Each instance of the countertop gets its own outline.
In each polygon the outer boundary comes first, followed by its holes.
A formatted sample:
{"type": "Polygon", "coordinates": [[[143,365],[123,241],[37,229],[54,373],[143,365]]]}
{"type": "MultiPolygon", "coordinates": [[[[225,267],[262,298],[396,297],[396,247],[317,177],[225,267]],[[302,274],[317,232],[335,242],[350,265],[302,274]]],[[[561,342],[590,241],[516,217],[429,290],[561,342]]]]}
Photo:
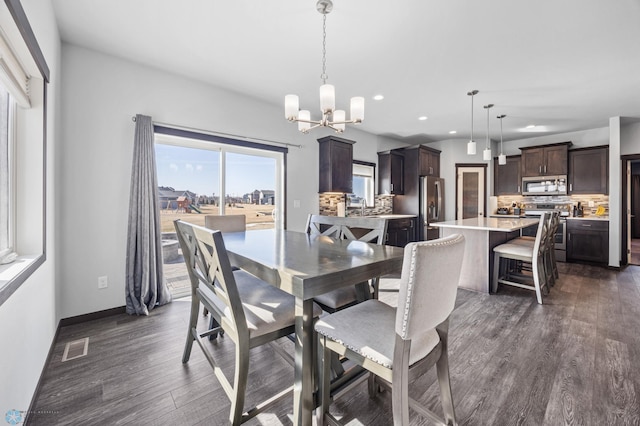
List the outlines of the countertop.
{"type": "Polygon", "coordinates": [[[512,232],[539,223],[539,219],[533,218],[502,218],[484,217],[482,218],[471,218],[467,219],[432,223],[431,225],[436,227],[479,230],[503,232],[512,232]]]}

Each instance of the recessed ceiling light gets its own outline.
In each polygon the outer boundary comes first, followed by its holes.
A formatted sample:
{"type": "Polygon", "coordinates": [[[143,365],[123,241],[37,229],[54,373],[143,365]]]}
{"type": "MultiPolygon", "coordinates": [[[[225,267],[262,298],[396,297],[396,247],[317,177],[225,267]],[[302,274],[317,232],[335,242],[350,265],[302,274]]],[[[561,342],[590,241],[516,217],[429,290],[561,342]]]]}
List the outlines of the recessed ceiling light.
{"type": "Polygon", "coordinates": [[[428,119],[428,117],[426,116],[421,116],[418,118],[420,121],[424,121],[428,119]]]}
{"type": "Polygon", "coordinates": [[[384,98],[384,96],[380,94],[373,96],[373,99],[379,101],[379,100],[383,100],[384,98]]]}
{"type": "Polygon", "coordinates": [[[449,134],[455,134],[458,132],[454,130],[451,131],[449,131],[449,134]]]}
{"type": "Polygon", "coordinates": [[[536,127],[536,125],[532,124],[529,125],[525,127],[528,129],[530,129],[536,127]]]}

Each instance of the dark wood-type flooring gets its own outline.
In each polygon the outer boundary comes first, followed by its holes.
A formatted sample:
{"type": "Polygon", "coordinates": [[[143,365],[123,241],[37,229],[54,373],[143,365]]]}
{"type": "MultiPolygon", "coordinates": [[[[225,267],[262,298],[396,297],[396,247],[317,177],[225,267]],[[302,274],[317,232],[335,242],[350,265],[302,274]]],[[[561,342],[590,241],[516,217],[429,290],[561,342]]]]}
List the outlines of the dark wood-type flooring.
{"type": "MultiPolygon", "coordinates": [[[[597,267],[574,264],[561,264],[561,277],[543,306],[538,305],[532,292],[501,287],[497,295],[484,295],[460,289],[450,328],[450,359],[453,394],[459,425],[561,425],[639,425],[640,418],[640,267],[631,266],[620,272],[597,267]]],[[[180,299],[154,310],[148,318],[120,315],[61,328],[29,425],[225,425],[230,404],[199,349],[195,346],[189,364],[181,364],[189,306],[188,300],[180,299]],[[89,336],[89,351],[86,357],[62,363],[61,359],[66,342],[89,336]]],[[[390,395],[384,392],[371,401],[364,382],[331,407],[349,425],[391,425],[390,395]]],[[[273,392],[293,380],[293,368],[268,345],[252,351],[251,361],[249,401],[263,398],[266,389],[273,392]]],[[[435,373],[431,372],[412,385],[409,392],[441,414],[435,373]]],[[[291,425],[292,406],[289,400],[248,423],[254,425],[291,425]]],[[[233,346],[231,342],[223,338],[214,344],[224,367],[231,373],[233,346]]],[[[411,425],[428,425],[428,421],[411,411],[411,425]]],[[[381,293],[393,304],[395,293],[381,293]]],[[[284,339],[278,343],[292,350],[292,343],[284,339]]]]}

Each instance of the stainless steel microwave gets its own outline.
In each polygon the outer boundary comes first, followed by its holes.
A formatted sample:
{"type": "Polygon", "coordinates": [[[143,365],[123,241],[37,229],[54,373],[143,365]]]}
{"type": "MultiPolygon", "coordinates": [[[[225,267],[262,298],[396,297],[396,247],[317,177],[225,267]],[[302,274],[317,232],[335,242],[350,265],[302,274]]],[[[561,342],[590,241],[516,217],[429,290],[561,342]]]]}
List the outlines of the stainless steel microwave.
{"type": "Polygon", "coordinates": [[[522,195],[531,196],[540,196],[563,195],[567,194],[567,175],[558,175],[556,176],[528,177],[522,178],[522,195]]]}

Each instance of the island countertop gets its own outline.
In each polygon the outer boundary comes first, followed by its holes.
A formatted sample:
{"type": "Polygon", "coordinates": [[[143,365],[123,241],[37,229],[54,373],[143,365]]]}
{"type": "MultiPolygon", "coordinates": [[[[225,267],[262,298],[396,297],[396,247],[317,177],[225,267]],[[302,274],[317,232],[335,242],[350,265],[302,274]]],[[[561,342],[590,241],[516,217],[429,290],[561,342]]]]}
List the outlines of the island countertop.
{"type": "Polygon", "coordinates": [[[533,218],[506,218],[478,217],[459,220],[439,222],[432,223],[431,225],[435,227],[445,228],[464,229],[504,232],[513,232],[539,223],[539,219],[533,218]]]}

